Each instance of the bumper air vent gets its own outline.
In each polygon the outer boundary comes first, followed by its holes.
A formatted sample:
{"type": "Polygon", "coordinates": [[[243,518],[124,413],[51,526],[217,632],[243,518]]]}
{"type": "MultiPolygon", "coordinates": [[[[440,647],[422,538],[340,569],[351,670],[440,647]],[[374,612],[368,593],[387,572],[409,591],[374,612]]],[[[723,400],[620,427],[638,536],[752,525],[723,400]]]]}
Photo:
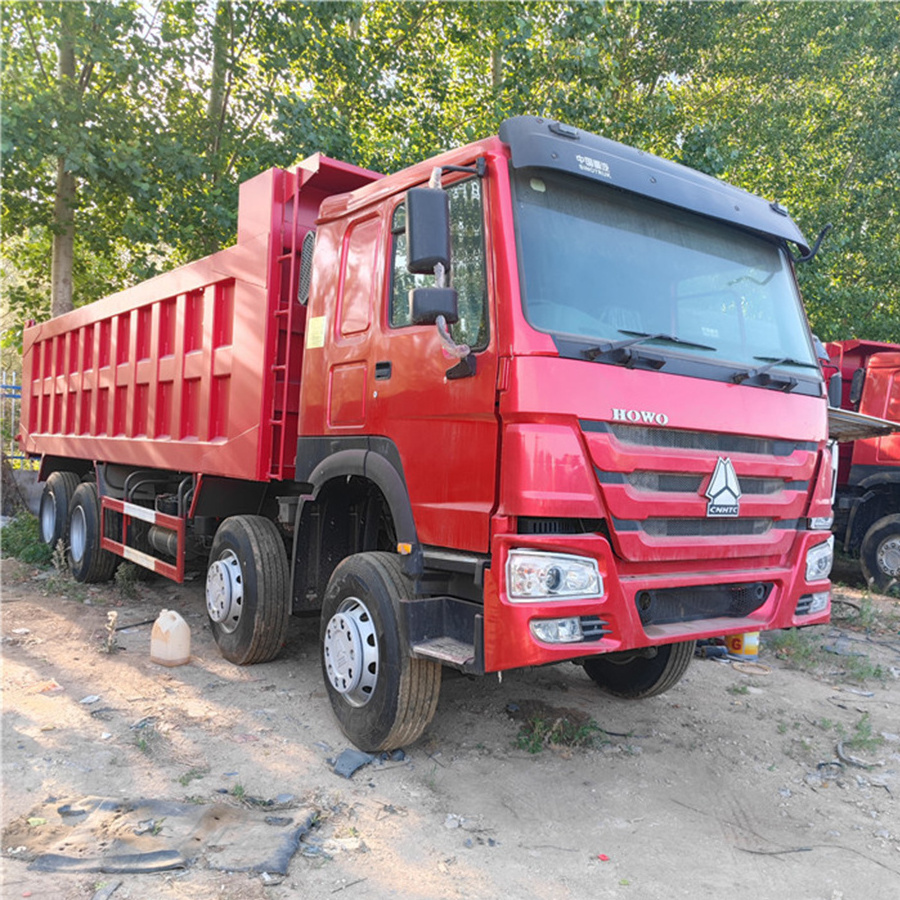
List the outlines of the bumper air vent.
{"type": "Polygon", "coordinates": [[[601,522],[597,519],[518,517],[518,533],[529,535],[570,534],[584,534],[597,532],[601,527],[601,522]]]}
{"type": "Polygon", "coordinates": [[[762,607],[774,587],[771,583],[757,582],[744,584],[722,585],[708,585],[656,590],[639,591],[634,599],[643,626],[674,623],[721,617],[742,618],[762,607]]]}
{"type": "Polygon", "coordinates": [[[607,622],[596,616],[581,616],[580,621],[584,642],[589,642],[598,641],[611,632],[607,622]]]}

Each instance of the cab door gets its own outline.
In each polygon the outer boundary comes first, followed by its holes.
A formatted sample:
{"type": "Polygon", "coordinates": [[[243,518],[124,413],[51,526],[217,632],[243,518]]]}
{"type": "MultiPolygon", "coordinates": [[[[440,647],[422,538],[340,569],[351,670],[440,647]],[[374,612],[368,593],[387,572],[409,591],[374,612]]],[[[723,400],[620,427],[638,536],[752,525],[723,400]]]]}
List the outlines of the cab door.
{"type": "Polygon", "coordinates": [[[367,432],[390,437],[399,452],[419,539],[422,544],[476,552],[489,551],[490,517],[495,505],[498,449],[498,419],[496,410],[497,360],[495,329],[491,314],[485,199],[482,181],[474,176],[449,185],[452,253],[450,283],[459,294],[459,320],[450,330],[457,343],[470,345],[474,371],[470,374],[444,349],[436,327],[411,324],[409,289],[434,283],[433,276],[411,275],[406,268],[405,203],[402,196],[390,211],[390,236],[380,325],[370,344],[373,365],[367,432]]]}

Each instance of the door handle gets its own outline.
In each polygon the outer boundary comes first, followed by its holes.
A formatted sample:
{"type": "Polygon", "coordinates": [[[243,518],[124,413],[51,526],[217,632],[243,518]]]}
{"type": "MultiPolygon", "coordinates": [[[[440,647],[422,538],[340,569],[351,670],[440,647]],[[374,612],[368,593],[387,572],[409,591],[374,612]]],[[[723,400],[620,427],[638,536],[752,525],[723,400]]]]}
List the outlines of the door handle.
{"type": "Polygon", "coordinates": [[[392,370],[392,365],[391,361],[381,361],[375,363],[375,380],[388,380],[391,378],[392,370]]]}

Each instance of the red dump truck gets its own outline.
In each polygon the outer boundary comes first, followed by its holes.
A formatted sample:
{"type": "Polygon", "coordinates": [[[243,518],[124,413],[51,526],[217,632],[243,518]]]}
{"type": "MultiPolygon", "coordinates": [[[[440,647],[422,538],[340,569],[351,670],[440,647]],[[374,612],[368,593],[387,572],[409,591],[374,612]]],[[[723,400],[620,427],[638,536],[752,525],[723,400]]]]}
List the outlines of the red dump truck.
{"type": "MultiPolygon", "coordinates": [[[[900,424],[892,433],[842,442],[840,446],[836,490],[834,532],[846,552],[859,557],[863,573],[871,587],[884,593],[900,584],[900,424]]],[[[829,395],[836,406],[875,418],[900,423],[900,345],[854,339],[825,344],[832,371],[829,395]]]]}
{"type": "Polygon", "coordinates": [[[504,122],[498,134],[386,177],[317,155],[290,171],[272,169],[241,185],[236,245],[25,331],[22,445],[41,459],[43,539],[67,542],[72,573],[83,582],[109,578],[122,557],[179,581],[187,566],[205,566],[209,623],[223,655],[239,665],[269,660],[280,651],[291,614],[319,616],[323,678],[336,715],[348,738],[367,751],[395,747],[419,737],[435,712],[443,666],[479,674],[566,661],[578,663],[602,689],[622,697],[643,698],[668,689],[684,674],[698,638],[825,622],[830,613],[831,479],[824,386],[796,284],[793,255],[810,255],[804,237],[782,207],[670,162],[554,121],[522,116],[504,122]]]}

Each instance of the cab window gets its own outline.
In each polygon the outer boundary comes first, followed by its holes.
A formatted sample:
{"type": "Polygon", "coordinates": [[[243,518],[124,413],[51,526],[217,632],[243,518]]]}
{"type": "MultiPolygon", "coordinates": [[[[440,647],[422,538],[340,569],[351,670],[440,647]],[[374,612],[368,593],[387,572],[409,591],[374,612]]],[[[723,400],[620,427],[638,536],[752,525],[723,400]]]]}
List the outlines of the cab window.
{"type": "MultiPolygon", "coordinates": [[[[479,179],[468,179],[447,187],[450,206],[451,232],[451,269],[449,283],[457,290],[459,299],[459,320],[450,330],[456,342],[468,344],[473,350],[485,349],[488,342],[488,324],[485,252],[481,183],[479,179]]],[[[399,328],[411,325],[409,293],[412,288],[434,285],[433,275],[413,275],[406,270],[407,254],[405,227],[405,204],[401,203],[394,211],[391,228],[393,237],[393,273],[390,303],[390,326],[399,328]]]]}

